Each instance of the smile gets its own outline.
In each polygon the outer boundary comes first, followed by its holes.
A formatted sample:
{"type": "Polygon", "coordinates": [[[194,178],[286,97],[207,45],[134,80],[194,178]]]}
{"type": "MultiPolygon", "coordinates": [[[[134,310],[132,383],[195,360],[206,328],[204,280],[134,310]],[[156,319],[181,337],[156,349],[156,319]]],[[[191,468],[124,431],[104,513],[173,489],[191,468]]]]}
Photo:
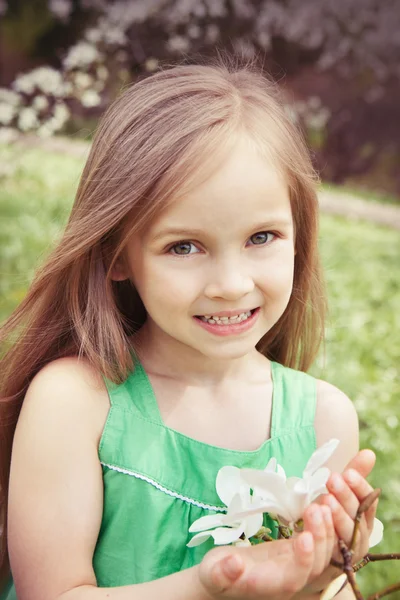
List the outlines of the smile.
{"type": "Polygon", "coordinates": [[[195,316],[194,319],[201,327],[214,334],[220,336],[225,336],[244,333],[245,332],[252,328],[260,312],[259,306],[258,308],[243,312],[226,316],[221,313],[220,315],[213,315],[195,316]]]}
{"type": "Polygon", "coordinates": [[[201,316],[197,317],[203,321],[203,322],[207,322],[211,324],[223,325],[227,325],[241,322],[247,320],[252,315],[252,311],[250,309],[249,311],[236,314],[229,317],[225,316],[211,315],[201,316]]]}

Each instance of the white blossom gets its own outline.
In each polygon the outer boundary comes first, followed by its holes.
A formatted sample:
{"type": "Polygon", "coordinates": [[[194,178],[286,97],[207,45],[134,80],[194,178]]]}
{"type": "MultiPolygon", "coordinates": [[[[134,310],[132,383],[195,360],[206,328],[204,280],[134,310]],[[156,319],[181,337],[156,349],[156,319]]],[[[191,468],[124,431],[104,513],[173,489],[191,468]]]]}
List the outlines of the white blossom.
{"type": "Polygon", "coordinates": [[[83,106],[89,108],[97,106],[101,103],[101,98],[97,92],[93,90],[87,90],[81,95],[80,100],[83,106]]]}
{"type": "Polygon", "coordinates": [[[77,87],[81,89],[85,89],[93,85],[94,81],[93,77],[92,77],[87,73],[81,72],[77,72],[74,77],[74,82],[77,87]]]}
{"type": "Polygon", "coordinates": [[[19,114],[18,123],[18,128],[22,131],[26,131],[33,130],[38,127],[39,123],[36,112],[30,107],[26,107],[21,110],[19,114]]]}
{"type": "Polygon", "coordinates": [[[58,125],[57,129],[61,129],[63,125],[67,122],[70,117],[70,112],[67,106],[63,103],[57,103],[54,108],[54,114],[53,118],[57,124],[58,125]]]}
{"type": "Polygon", "coordinates": [[[331,600],[340,590],[344,584],[347,579],[347,573],[342,573],[329,584],[322,593],[319,600],[331,600]]]}
{"type": "Polygon", "coordinates": [[[17,113],[17,108],[11,104],[6,103],[0,101],[0,124],[5,125],[9,125],[12,121],[17,113]]]}
{"type": "Polygon", "coordinates": [[[383,538],[383,532],[384,528],[383,524],[379,519],[375,518],[374,521],[373,530],[370,536],[369,541],[369,548],[370,548],[380,543],[383,538]]]}
{"type": "Polygon", "coordinates": [[[174,35],[169,38],[167,42],[167,47],[169,51],[176,52],[187,52],[190,47],[189,39],[180,35],[174,35]]]}
{"type": "Polygon", "coordinates": [[[199,545],[212,536],[216,545],[223,545],[238,542],[244,534],[246,540],[257,533],[262,526],[263,520],[261,505],[261,499],[254,494],[250,495],[250,487],[242,479],[238,468],[231,466],[225,466],[219,470],[216,481],[216,490],[221,500],[227,507],[227,514],[219,513],[202,517],[195,521],[189,529],[189,533],[198,532],[186,546],[191,547],[199,545]],[[258,513],[253,513],[258,506],[258,513]],[[249,509],[252,514],[245,514],[249,509]]]}
{"type": "Polygon", "coordinates": [[[36,88],[45,93],[57,97],[62,97],[68,94],[68,87],[63,80],[62,74],[58,71],[50,67],[39,67],[26,74],[19,75],[14,82],[13,86],[16,91],[28,94],[32,94],[36,88]]]}
{"type": "Polygon", "coordinates": [[[32,107],[38,112],[46,110],[49,106],[49,102],[46,97],[47,96],[39,95],[37,97],[36,95],[32,102],[32,107]]]}
{"type": "Polygon", "coordinates": [[[19,94],[7,88],[0,88],[0,102],[2,101],[13,106],[18,106],[21,102],[21,98],[19,94]]]}
{"type": "Polygon", "coordinates": [[[98,62],[103,58],[96,46],[86,41],[82,41],[71,47],[63,61],[64,69],[71,70],[77,68],[86,68],[92,65],[93,63],[98,62]]]}
{"type": "Polygon", "coordinates": [[[70,0],[49,0],[49,8],[52,13],[59,19],[63,21],[66,21],[72,11],[72,4],[70,0]]]}
{"type": "Polygon", "coordinates": [[[340,441],[332,439],[316,450],[309,460],[303,472],[303,478],[293,477],[287,478],[284,470],[280,465],[278,471],[268,470],[263,471],[252,469],[241,469],[241,475],[244,481],[253,488],[255,494],[262,498],[265,512],[275,513],[281,518],[291,525],[301,518],[306,507],[322,494],[327,493],[326,483],[330,475],[330,469],[321,466],[328,460],[335,450],[340,441]]]}

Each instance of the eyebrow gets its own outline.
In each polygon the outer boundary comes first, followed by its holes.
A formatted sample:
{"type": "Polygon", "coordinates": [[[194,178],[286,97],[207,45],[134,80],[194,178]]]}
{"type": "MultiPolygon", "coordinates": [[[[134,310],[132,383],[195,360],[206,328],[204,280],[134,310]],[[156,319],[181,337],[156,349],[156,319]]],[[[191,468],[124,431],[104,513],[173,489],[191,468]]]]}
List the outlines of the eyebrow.
{"type": "MultiPolygon", "coordinates": [[[[179,237],[183,239],[195,237],[199,237],[208,235],[207,231],[200,229],[171,228],[167,228],[155,234],[152,238],[152,242],[158,241],[163,238],[173,236],[179,237]]],[[[255,223],[254,226],[250,227],[248,231],[260,231],[283,227],[288,227],[292,226],[292,221],[287,219],[278,219],[260,223],[255,223]]]]}

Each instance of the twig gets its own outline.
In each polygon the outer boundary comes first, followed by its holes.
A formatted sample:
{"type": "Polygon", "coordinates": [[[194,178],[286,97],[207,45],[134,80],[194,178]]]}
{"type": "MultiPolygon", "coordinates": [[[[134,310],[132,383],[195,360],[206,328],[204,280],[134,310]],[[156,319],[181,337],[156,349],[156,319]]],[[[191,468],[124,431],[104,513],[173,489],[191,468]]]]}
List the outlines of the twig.
{"type": "Polygon", "coordinates": [[[374,594],[370,595],[367,599],[368,600],[379,600],[379,599],[396,591],[400,590],[400,582],[398,582],[374,594]]]}

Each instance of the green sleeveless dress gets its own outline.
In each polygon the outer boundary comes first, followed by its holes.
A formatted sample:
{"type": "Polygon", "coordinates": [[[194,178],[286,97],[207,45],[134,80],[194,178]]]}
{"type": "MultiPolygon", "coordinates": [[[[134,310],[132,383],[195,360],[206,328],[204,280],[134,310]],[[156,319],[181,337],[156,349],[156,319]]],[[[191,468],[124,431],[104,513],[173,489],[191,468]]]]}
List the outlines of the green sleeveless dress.
{"type": "MultiPolygon", "coordinates": [[[[271,457],[275,457],[284,468],[288,476],[300,476],[309,458],[316,448],[314,422],[316,403],[316,380],[303,372],[292,370],[272,361],[271,368],[273,387],[271,435],[256,451],[237,451],[214,446],[195,440],[164,425],[149,379],[140,363],[124,382],[118,386],[106,380],[111,406],[99,446],[99,458],[103,469],[104,492],[103,518],[93,558],[93,565],[99,587],[114,587],[150,581],[196,565],[213,545],[212,537],[200,546],[188,549],[186,545],[193,535],[188,533],[189,526],[200,517],[220,511],[224,513],[224,507],[215,490],[216,475],[222,466],[231,465],[241,468],[264,468],[271,457]]],[[[0,600],[15,600],[12,589],[9,595],[1,595],[0,600]]],[[[272,526],[266,515],[265,524],[272,526]]]]}

